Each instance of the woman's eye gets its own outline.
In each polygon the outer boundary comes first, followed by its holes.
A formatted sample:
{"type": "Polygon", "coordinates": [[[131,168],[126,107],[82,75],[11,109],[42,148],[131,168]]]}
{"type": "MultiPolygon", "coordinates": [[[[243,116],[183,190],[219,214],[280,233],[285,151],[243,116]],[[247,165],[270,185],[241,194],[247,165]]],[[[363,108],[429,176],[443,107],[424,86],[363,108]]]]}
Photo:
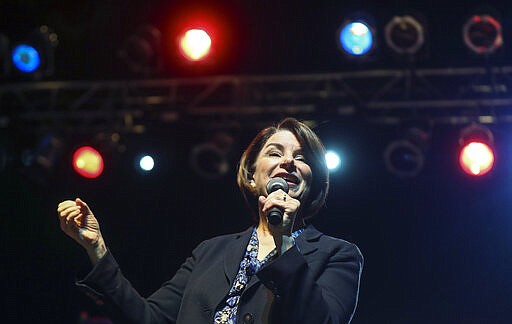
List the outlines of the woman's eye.
{"type": "Polygon", "coordinates": [[[280,152],[274,151],[272,151],[267,154],[270,156],[275,157],[279,157],[281,156],[280,152]]]}
{"type": "Polygon", "coordinates": [[[299,161],[305,161],[305,159],[303,155],[298,155],[294,157],[296,158],[295,159],[299,161]]]}

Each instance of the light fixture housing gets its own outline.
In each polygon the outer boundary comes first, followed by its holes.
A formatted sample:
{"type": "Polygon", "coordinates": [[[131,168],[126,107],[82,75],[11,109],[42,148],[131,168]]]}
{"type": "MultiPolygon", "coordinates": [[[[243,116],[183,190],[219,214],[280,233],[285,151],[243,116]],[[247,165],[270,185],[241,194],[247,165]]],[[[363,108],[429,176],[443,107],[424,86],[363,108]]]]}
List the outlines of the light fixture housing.
{"type": "Polygon", "coordinates": [[[151,25],[145,25],[140,27],[131,35],[125,40],[121,48],[118,52],[118,57],[125,62],[132,73],[142,75],[149,75],[154,74],[160,71],[163,65],[162,52],[162,36],[160,30],[151,25]]]}
{"type": "Polygon", "coordinates": [[[470,17],[463,26],[462,32],[464,44],[474,53],[478,55],[489,55],[494,53],[503,46],[503,36],[502,25],[500,20],[491,15],[485,14],[481,15],[477,14],[470,17]]]}
{"type": "Polygon", "coordinates": [[[214,134],[204,142],[194,145],[190,151],[189,160],[192,170],[201,177],[212,180],[220,178],[227,174],[231,167],[231,156],[232,148],[234,143],[234,139],[231,135],[224,132],[219,132],[214,134]]]}
{"type": "Polygon", "coordinates": [[[401,178],[411,178],[417,175],[422,169],[424,165],[424,155],[422,150],[415,144],[408,140],[398,140],[390,143],[386,148],[384,152],[384,159],[387,171],[401,178]]]}
{"type": "Polygon", "coordinates": [[[425,155],[430,137],[430,133],[419,127],[411,127],[406,132],[404,137],[390,142],[386,147],[383,155],[386,168],[391,174],[401,178],[412,178],[419,174],[423,168],[425,163],[425,155]]]}
{"type": "Polygon", "coordinates": [[[402,16],[394,16],[386,25],[384,31],[385,41],[387,45],[395,54],[402,55],[414,55],[424,47],[425,43],[425,29],[422,23],[417,19],[411,15],[404,15],[402,16]]]}

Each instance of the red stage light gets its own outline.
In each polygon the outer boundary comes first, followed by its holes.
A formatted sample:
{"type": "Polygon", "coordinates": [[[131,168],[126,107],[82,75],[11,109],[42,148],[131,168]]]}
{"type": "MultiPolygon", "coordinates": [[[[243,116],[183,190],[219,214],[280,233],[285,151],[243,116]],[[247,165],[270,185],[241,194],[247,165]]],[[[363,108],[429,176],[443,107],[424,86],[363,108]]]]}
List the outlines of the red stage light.
{"type": "Polygon", "coordinates": [[[99,177],[102,173],[104,168],[104,164],[103,159],[101,155],[98,151],[93,148],[89,146],[84,146],[77,149],[73,155],[73,167],[76,172],[82,176],[86,178],[95,178],[99,177]]]}
{"type": "Polygon", "coordinates": [[[196,29],[189,29],[180,37],[179,46],[181,54],[187,59],[193,61],[198,61],[206,57],[210,53],[212,42],[210,35],[203,29],[198,28],[196,29]]]}
{"type": "Polygon", "coordinates": [[[494,153],[491,147],[485,143],[479,142],[470,142],[462,148],[459,158],[460,165],[464,171],[470,175],[477,176],[481,176],[487,173],[492,169],[494,162],[494,153]]]}

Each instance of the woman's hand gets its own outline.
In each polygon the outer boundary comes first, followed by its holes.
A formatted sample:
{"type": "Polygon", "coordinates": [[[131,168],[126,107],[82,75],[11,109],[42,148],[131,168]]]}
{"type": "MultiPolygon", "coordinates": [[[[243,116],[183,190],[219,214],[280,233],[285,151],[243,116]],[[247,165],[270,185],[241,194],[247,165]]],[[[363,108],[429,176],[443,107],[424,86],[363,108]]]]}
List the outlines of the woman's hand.
{"type": "Polygon", "coordinates": [[[281,253],[283,253],[293,246],[294,242],[291,234],[297,225],[304,225],[298,223],[303,221],[297,218],[298,213],[300,206],[300,201],[291,197],[282,190],[278,190],[271,193],[266,197],[264,196],[260,196],[258,201],[260,209],[264,216],[265,223],[274,238],[275,245],[281,253]],[[267,220],[267,216],[271,208],[278,207],[283,211],[282,223],[275,225],[269,224],[267,220]]]}
{"type": "Polygon", "coordinates": [[[100,231],[99,223],[86,203],[77,197],[75,201],[69,200],[64,201],[59,204],[57,210],[60,222],[61,229],[83,247],[85,248],[91,260],[94,264],[105,254],[107,250],[100,231]]]}
{"type": "Polygon", "coordinates": [[[276,225],[269,225],[269,229],[275,232],[285,235],[290,235],[294,227],[295,219],[300,206],[300,201],[293,198],[280,189],[276,191],[271,193],[267,197],[261,196],[259,198],[259,206],[264,215],[267,216],[271,208],[276,207],[283,211],[283,215],[282,222],[276,225]]]}

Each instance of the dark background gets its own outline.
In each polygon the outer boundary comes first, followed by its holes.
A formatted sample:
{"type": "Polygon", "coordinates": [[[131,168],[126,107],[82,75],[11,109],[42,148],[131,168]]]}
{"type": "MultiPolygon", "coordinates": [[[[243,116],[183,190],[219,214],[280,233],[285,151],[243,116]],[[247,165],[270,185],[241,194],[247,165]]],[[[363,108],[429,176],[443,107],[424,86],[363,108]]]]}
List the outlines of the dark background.
{"type": "MultiPolygon", "coordinates": [[[[401,135],[399,127],[369,124],[357,118],[347,120],[324,121],[315,128],[327,146],[341,149],[346,156],[342,169],[331,176],[331,190],[326,207],[313,223],[325,233],[357,243],[365,257],[359,304],[353,323],[509,323],[512,319],[512,206],[510,202],[512,174],[512,126],[505,124],[490,125],[495,137],[496,163],[492,173],[480,178],[470,178],[459,169],[457,159],[459,126],[439,125],[432,130],[424,169],[415,178],[401,179],[387,172],[382,156],[385,144],[401,135]]],[[[79,196],[89,203],[101,223],[103,234],[126,275],[142,295],[148,295],[173,274],[198,242],[213,236],[245,229],[252,222],[235,185],[235,165],[243,149],[258,130],[249,127],[236,133],[231,169],[226,176],[214,180],[201,178],[189,167],[188,154],[195,142],[210,135],[202,128],[178,124],[172,127],[150,129],[144,134],[123,134],[124,154],[111,149],[105,156],[107,165],[102,178],[88,181],[73,173],[69,161],[72,147],[66,148],[51,170],[30,169],[15,161],[0,171],[1,259],[2,323],[78,323],[86,316],[103,316],[102,311],[75,289],[72,283],[89,269],[86,253],[59,230],[55,207],[62,200],[79,196]],[[135,171],[132,160],[142,150],[157,153],[157,167],[153,173],[144,175],[135,171]]],[[[380,27],[394,14],[410,8],[423,14],[429,25],[429,58],[417,64],[423,67],[483,66],[483,62],[466,51],[460,37],[460,24],[479,3],[447,1],[308,1],[143,1],[4,1],[0,3],[0,30],[14,41],[41,24],[51,25],[60,36],[54,80],[91,80],[133,78],[115,54],[122,41],[137,25],[150,22],[162,29],[164,35],[171,35],[199,8],[212,14],[222,27],[219,38],[224,47],[217,49],[213,64],[199,68],[184,64],[170,46],[165,51],[164,69],[155,76],[166,78],[224,74],[240,75],[327,72],[393,67],[399,65],[381,50],[371,62],[360,63],[344,60],[336,48],[335,32],[344,16],[357,9],[371,12],[380,27]]],[[[30,130],[2,128],[0,144],[20,151],[37,143],[30,130]]],[[[505,47],[494,60],[493,64],[510,64],[511,5],[497,1],[494,5],[503,20],[505,47]]],[[[83,134],[68,134],[68,140],[84,141],[83,134]]]]}

